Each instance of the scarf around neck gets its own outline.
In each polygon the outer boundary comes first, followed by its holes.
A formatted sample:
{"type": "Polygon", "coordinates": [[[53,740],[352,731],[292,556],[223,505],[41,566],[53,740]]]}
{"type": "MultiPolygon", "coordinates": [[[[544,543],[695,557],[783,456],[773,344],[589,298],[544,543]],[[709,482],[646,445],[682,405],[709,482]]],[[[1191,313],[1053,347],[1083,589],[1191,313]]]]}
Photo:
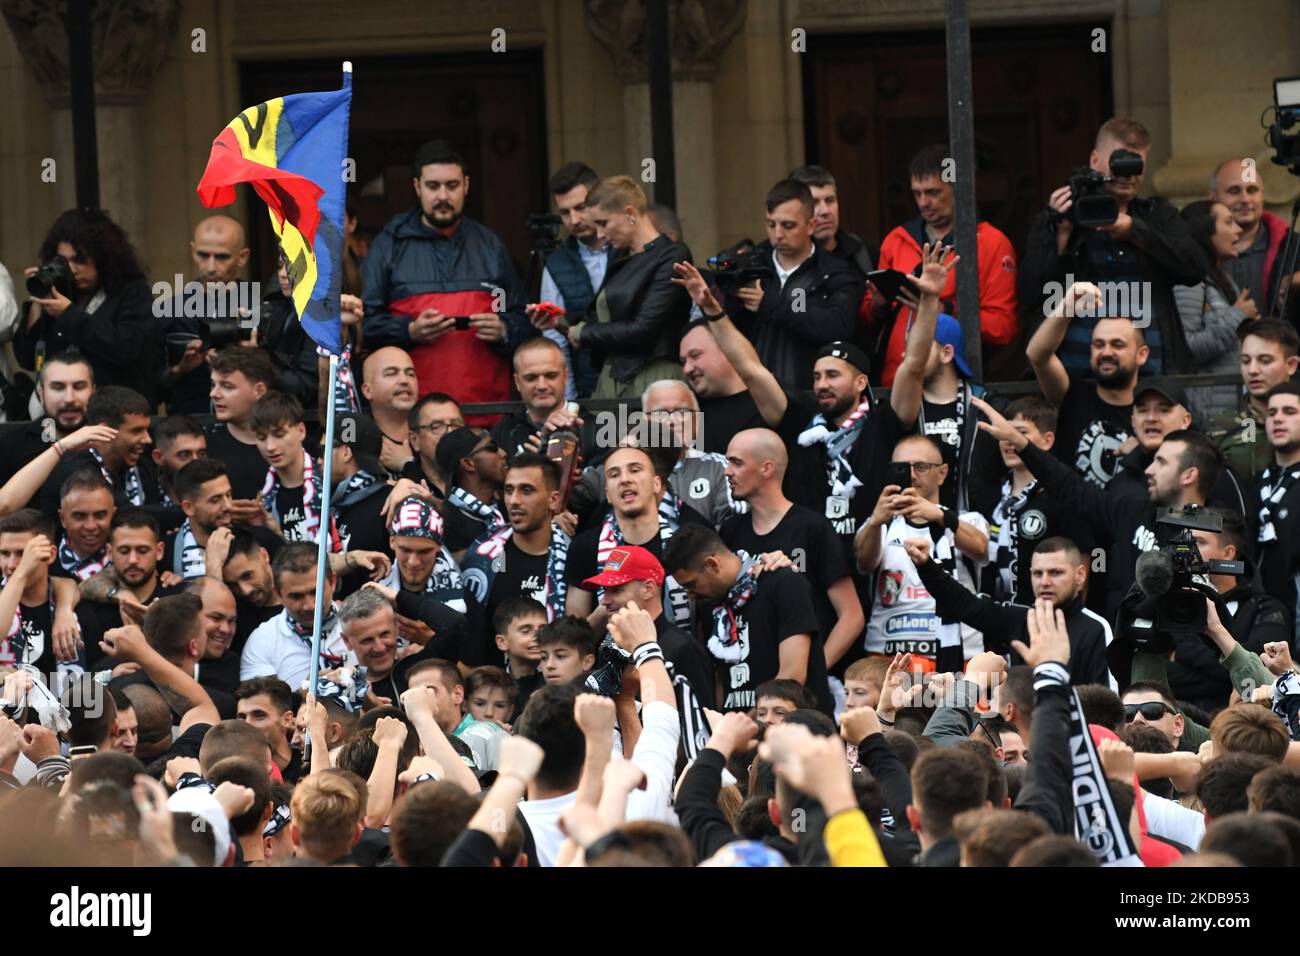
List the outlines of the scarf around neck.
{"type": "MultiPolygon", "coordinates": [[[[675,625],[689,629],[691,617],[691,605],[688,593],[670,576],[666,576],[663,591],[663,611],[675,625]]],[[[612,507],[602,523],[597,541],[596,574],[606,564],[612,551],[626,542],[612,507]]],[[[681,499],[671,491],[664,496],[657,509],[659,524],[659,540],[662,548],[666,550],[669,541],[680,526],[681,499]]],[[[597,601],[605,589],[597,589],[597,601]]]]}
{"type": "Polygon", "coordinates": [[[1259,523],[1258,543],[1267,543],[1277,540],[1277,533],[1273,521],[1273,510],[1282,500],[1300,478],[1300,464],[1294,465],[1284,470],[1274,462],[1261,474],[1259,493],[1261,505],[1258,515],[1259,523]]]}
{"type": "Polygon", "coordinates": [[[454,486],[447,497],[447,502],[469,517],[484,522],[488,533],[494,532],[507,523],[506,519],[498,507],[485,503],[460,486],[454,486]]]}
{"type": "Polygon", "coordinates": [[[797,436],[799,446],[808,447],[819,443],[825,445],[828,484],[832,496],[851,499],[861,484],[845,457],[853,448],[865,425],[870,408],[869,399],[864,398],[855,410],[839,427],[832,430],[825,416],[820,411],[815,415],[806,429],[797,436]]]}
{"type": "MultiPolygon", "coordinates": [[[[462,559],[462,577],[465,587],[475,598],[479,605],[486,606],[495,577],[504,567],[506,547],[515,531],[508,525],[482,536],[469,546],[462,559]]],[[[566,566],[571,539],[557,524],[552,524],[546,564],[545,599],[549,622],[564,617],[567,597],[566,566]]]]}
{"type": "MultiPolygon", "coordinates": [[[[138,507],[145,503],[145,498],[141,476],[138,465],[126,469],[124,475],[124,495],[131,504],[138,507]]],[[[116,483],[110,473],[100,452],[90,447],[89,451],[99,468],[103,476],[111,487],[116,487],[116,483]]]]}
{"type": "Polygon", "coordinates": [[[742,567],[724,599],[714,610],[714,630],[707,643],[708,649],[715,659],[733,664],[747,658],[748,652],[748,639],[742,640],[735,618],[736,613],[743,609],[756,592],[758,576],[758,558],[750,556],[747,552],[741,550],[736,552],[742,558],[742,567]]]}
{"type": "MultiPolygon", "coordinates": [[[[321,492],[321,484],[315,476],[315,465],[311,455],[303,450],[303,520],[298,526],[300,530],[293,540],[316,541],[320,531],[321,517],[320,512],[322,499],[321,492]]],[[[267,473],[265,483],[260,493],[262,505],[280,524],[283,532],[282,516],[278,512],[277,498],[282,486],[277,471],[271,467],[267,473]]]]}

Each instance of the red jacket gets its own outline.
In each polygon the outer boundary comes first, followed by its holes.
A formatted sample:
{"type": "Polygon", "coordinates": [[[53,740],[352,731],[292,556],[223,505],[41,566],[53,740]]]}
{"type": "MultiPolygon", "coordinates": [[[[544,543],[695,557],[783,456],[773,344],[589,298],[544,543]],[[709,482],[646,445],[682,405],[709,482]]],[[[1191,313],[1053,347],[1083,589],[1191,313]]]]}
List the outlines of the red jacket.
{"type": "MultiPolygon", "coordinates": [[[[1016,259],[1012,245],[1005,235],[987,222],[979,222],[977,229],[978,264],[980,300],[980,325],[983,343],[1002,347],[1011,343],[1017,334],[1016,259]]],[[[919,217],[893,229],[886,237],[882,245],[878,269],[893,269],[909,275],[920,264],[924,229],[919,217]]],[[[908,321],[894,321],[888,342],[881,384],[890,386],[903,357],[908,321]]],[[[952,303],[955,298],[956,270],[949,275],[941,296],[944,303],[952,303]]],[[[955,315],[955,306],[945,305],[944,310],[955,315]]],[[[865,315],[870,316],[870,309],[864,309],[865,315]]]]}

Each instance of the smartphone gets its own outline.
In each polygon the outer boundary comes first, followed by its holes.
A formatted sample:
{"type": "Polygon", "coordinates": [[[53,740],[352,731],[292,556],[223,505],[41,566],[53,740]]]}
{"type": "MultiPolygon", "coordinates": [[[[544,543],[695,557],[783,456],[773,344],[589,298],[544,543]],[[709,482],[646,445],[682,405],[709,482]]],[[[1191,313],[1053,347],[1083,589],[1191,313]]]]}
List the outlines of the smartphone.
{"type": "Polygon", "coordinates": [[[904,490],[912,486],[911,465],[905,462],[891,462],[888,467],[886,485],[895,485],[904,490]]]}
{"type": "Polygon", "coordinates": [[[454,316],[455,330],[462,331],[470,330],[470,316],[454,316]]]}
{"type": "Polygon", "coordinates": [[[887,269],[873,271],[867,274],[867,280],[877,288],[886,298],[891,303],[897,300],[901,290],[906,288],[915,296],[919,296],[919,291],[911,277],[897,270],[887,269]]]}

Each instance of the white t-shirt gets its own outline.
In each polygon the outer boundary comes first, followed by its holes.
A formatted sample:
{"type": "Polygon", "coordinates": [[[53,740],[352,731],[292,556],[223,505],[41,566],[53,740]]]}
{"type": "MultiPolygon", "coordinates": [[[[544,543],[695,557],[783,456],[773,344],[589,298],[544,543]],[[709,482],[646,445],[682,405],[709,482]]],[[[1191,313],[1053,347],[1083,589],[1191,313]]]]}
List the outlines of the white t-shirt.
{"type": "Polygon", "coordinates": [[[1177,802],[1143,791],[1142,796],[1142,805],[1149,834],[1179,843],[1197,852],[1205,832],[1206,824],[1204,815],[1177,802]]]}
{"type": "Polygon", "coordinates": [[[538,864],[543,867],[555,867],[557,854],[565,839],[559,828],[558,818],[576,802],[576,790],[570,793],[547,799],[522,801],[518,806],[526,821],[532,834],[538,857],[538,864]]]}
{"type": "MultiPolygon", "coordinates": [[[[311,646],[295,634],[288,623],[286,610],[258,626],[250,635],[243,650],[240,663],[240,681],[261,676],[277,676],[296,691],[310,678],[311,646]]],[[[321,638],[321,653],[341,658],[343,663],[337,666],[357,666],[356,658],[343,641],[339,618],[335,614],[333,626],[321,638]]],[[[330,669],[323,662],[320,669],[330,669]]]]}
{"type": "MultiPolygon", "coordinates": [[[[911,524],[905,516],[897,515],[881,529],[882,540],[878,566],[864,570],[876,570],[875,599],[867,625],[865,649],[869,654],[913,653],[933,660],[941,647],[963,645],[963,658],[968,659],[984,650],[983,634],[968,625],[942,622],[929,591],[924,586],[903,545],[908,538],[930,538],[932,560],[944,567],[964,586],[973,592],[976,588],[967,562],[955,546],[955,535],[945,528],[939,540],[934,539],[935,526],[911,524]]],[[[959,514],[959,520],[988,533],[987,520],[977,512],[959,514]]]]}

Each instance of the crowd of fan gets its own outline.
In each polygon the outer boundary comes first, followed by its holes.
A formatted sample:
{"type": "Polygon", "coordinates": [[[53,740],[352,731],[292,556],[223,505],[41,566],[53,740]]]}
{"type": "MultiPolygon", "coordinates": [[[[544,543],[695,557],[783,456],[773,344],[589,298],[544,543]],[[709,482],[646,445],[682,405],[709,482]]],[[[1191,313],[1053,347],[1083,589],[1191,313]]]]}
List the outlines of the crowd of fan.
{"type": "MultiPolygon", "coordinates": [[[[1138,195],[1141,175],[1107,182],[1120,213],[1111,225],[1079,225],[1068,186],[1053,191],[1018,256],[1006,236],[984,221],[976,232],[984,357],[1023,355],[1038,392],[994,403],[974,377],[954,310],[953,195],[942,146],[921,150],[908,170],[919,215],[873,246],[841,227],[836,181],[826,169],[802,166],[772,188],[764,203],[767,238],[722,272],[697,270],[672,209],[650,206],[636,181],[568,163],[549,184],[568,236],[549,254],[534,302],[497,234],[463,214],[471,173],[447,143],[431,142],[412,161],[415,205],[364,242],[350,213],[341,305],[347,350],[336,391],[320,388],[322,360],[294,320],[284,267],[247,340],[248,304],[159,302],[122,230],[102,213],[68,211],[50,229],[38,261],[64,257],[71,279],[19,305],[0,274],[0,324],[25,375],[8,369],[0,482],[0,674],[0,859],[8,864],[538,866],[803,866],[1300,865],[1300,669],[1294,666],[1300,557],[1300,365],[1285,223],[1266,211],[1252,163],[1228,159],[1211,174],[1210,198],[1181,209],[1138,195]],[[1151,574],[1144,553],[1170,548],[1170,510],[1192,520],[1180,547],[1204,564],[1176,596],[1199,624],[1179,627],[1134,581],[1151,574]],[[546,453],[553,435],[572,432],[582,466],[546,453]],[[1198,371],[1241,378],[1185,390],[1173,376],[1198,371]],[[328,449],[316,424],[330,402],[341,416],[328,449]],[[490,416],[470,406],[514,399],[520,411],[490,416]],[[334,485],[324,508],[325,455],[334,485]]],[[[196,283],[228,288],[249,264],[242,227],[223,215],[202,220],[191,244],[196,283]]],[[[1146,130],[1117,118],[1101,127],[1089,165],[1104,172],[1117,148],[1147,156],[1146,130]]]]}

